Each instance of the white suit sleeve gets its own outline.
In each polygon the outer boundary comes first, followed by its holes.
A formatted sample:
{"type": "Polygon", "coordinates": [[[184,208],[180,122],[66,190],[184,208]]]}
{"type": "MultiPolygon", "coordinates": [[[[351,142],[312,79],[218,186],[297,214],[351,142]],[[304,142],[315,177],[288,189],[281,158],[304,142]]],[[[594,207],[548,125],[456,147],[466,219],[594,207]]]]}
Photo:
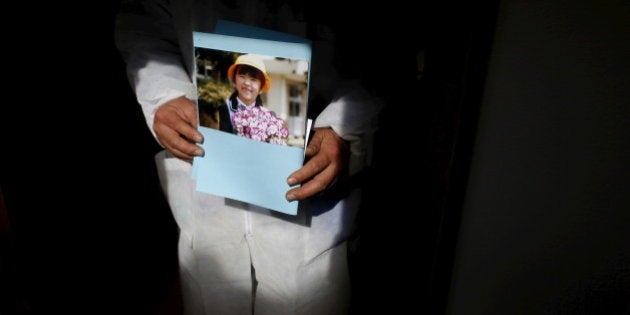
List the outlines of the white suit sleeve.
{"type": "Polygon", "coordinates": [[[127,74],[138,101],[142,108],[149,129],[154,133],[153,128],[154,115],[158,107],[168,101],[181,96],[185,96],[190,99],[196,99],[196,91],[189,74],[185,69],[171,14],[168,9],[170,4],[165,1],[143,1],[140,3],[128,4],[123,7],[117,17],[116,26],[116,45],[127,65],[127,74]]]}
{"type": "Polygon", "coordinates": [[[314,126],[316,128],[330,127],[341,137],[350,143],[350,175],[354,174],[370,163],[372,149],[373,135],[376,130],[378,121],[377,120],[378,114],[382,108],[382,102],[372,96],[357,84],[353,84],[347,88],[340,90],[329,105],[322,111],[316,119],[314,126]]]}

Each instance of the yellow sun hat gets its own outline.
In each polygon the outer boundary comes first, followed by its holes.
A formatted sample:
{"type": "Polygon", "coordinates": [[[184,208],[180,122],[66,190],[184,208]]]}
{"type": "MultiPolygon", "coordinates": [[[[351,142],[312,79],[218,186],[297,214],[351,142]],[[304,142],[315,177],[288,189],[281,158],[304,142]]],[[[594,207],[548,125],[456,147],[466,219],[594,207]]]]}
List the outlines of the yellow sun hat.
{"type": "Polygon", "coordinates": [[[261,94],[269,90],[271,85],[271,81],[269,76],[266,71],[266,68],[262,60],[259,56],[249,54],[245,54],[238,57],[233,65],[230,66],[228,70],[228,78],[235,84],[235,73],[236,66],[241,65],[245,65],[253,67],[261,71],[265,79],[262,85],[261,90],[261,94]]]}

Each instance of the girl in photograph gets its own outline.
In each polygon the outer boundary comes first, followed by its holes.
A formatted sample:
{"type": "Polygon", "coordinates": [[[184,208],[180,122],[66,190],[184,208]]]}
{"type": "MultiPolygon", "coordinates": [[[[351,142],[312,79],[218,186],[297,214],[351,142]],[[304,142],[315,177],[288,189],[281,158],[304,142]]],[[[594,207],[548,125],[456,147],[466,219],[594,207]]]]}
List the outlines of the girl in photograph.
{"type": "Polygon", "coordinates": [[[271,82],[262,59],[255,55],[247,54],[238,57],[228,70],[228,77],[236,89],[226,101],[226,106],[219,107],[219,130],[229,132],[255,140],[277,144],[286,145],[286,140],[288,133],[286,122],[277,116],[271,111],[263,107],[261,95],[269,90],[271,82]]]}

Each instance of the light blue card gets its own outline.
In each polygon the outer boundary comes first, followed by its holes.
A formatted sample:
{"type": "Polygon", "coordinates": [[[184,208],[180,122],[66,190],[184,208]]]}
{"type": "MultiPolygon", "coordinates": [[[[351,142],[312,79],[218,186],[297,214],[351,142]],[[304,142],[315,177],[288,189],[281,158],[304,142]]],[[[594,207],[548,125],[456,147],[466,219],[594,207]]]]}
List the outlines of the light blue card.
{"type": "Polygon", "coordinates": [[[197,189],[200,191],[246,202],[285,213],[295,215],[297,211],[298,202],[288,202],[285,198],[286,193],[290,188],[286,182],[287,177],[302,166],[303,149],[295,147],[277,145],[253,140],[205,127],[198,127],[204,138],[202,146],[205,151],[205,157],[195,159],[195,163],[199,163],[197,170],[197,189]]]}
{"type": "MultiPolygon", "coordinates": [[[[199,131],[204,135],[204,143],[201,145],[205,151],[204,157],[194,157],[191,177],[197,181],[197,190],[203,192],[241,201],[292,215],[297,214],[298,202],[288,202],[285,197],[287,191],[291,188],[286,182],[287,177],[302,166],[304,155],[304,148],[265,143],[209,128],[200,126],[199,131]]],[[[231,22],[221,21],[217,23],[216,33],[193,32],[193,42],[195,47],[254,54],[311,61],[311,46],[308,40],[286,34],[231,22]]]]}
{"type": "Polygon", "coordinates": [[[284,58],[305,60],[310,62],[311,58],[311,47],[309,43],[282,42],[255,38],[248,38],[212,33],[193,32],[193,38],[194,46],[197,47],[230,51],[241,53],[246,53],[271,56],[284,58]]]}

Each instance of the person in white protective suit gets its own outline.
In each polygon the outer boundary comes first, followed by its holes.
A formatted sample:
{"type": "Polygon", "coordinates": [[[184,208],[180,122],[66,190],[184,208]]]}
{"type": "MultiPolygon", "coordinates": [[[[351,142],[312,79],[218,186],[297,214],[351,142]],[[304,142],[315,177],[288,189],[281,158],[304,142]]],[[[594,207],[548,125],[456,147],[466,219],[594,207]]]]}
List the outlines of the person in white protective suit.
{"type": "Polygon", "coordinates": [[[310,94],[330,101],[314,121],[315,132],[306,152],[308,158],[306,164],[287,178],[287,200],[302,200],[297,216],[290,216],[213,195],[197,192],[190,175],[192,157],[205,154],[197,144],[203,140],[197,129],[196,91],[193,83],[194,69],[192,31],[212,32],[217,18],[302,35],[306,33],[307,23],[303,21],[305,6],[286,4],[272,6],[256,0],[230,1],[155,0],[136,3],[124,1],[117,18],[116,43],[126,63],[129,78],[150,129],[158,142],[166,149],[155,156],[162,187],[180,231],[178,250],[184,313],[192,314],[345,314],[349,308],[350,286],[347,262],[347,239],[353,231],[353,224],[360,201],[360,190],[355,187],[341,193],[336,189],[364,167],[369,160],[370,145],[380,104],[356,83],[340,81],[332,64],[332,45],[325,40],[330,37],[325,24],[315,24],[313,40],[313,68],[310,81],[310,94]],[[302,184],[291,190],[293,184],[302,184]]]}

